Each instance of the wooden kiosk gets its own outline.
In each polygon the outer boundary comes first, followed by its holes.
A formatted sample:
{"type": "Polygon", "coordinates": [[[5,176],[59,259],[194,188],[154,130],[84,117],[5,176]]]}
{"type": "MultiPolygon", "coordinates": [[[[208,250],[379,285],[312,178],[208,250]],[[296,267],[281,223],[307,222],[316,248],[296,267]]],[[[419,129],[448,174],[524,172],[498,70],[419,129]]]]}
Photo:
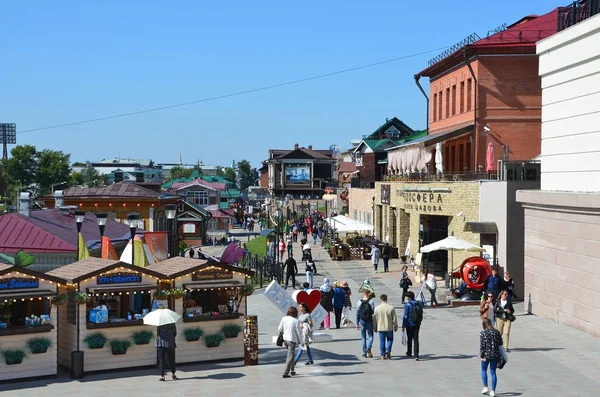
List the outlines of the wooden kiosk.
{"type": "Polygon", "coordinates": [[[244,358],[243,322],[246,306],[246,276],[251,276],[255,272],[238,267],[205,260],[181,257],[172,258],[149,266],[145,269],[164,274],[160,284],[160,289],[174,291],[169,298],[169,308],[182,315],[183,319],[177,322],[178,328],[176,358],[177,363],[184,363],[244,358]]]}
{"type": "Polygon", "coordinates": [[[56,299],[59,284],[64,283],[62,279],[49,275],[32,271],[18,266],[0,264],[0,350],[2,354],[0,358],[0,381],[53,375],[57,375],[57,311],[51,302],[59,303],[56,299]]]}
{"type": "Polygon", "coordinates": [[[72,374],[77,363],[72,363],[72,352],[84,352],[82,372],[88,372],[121,368],[149,366],[156,365],[156,351],[154,344],[156,327],[143,325],[142,315],[152,310],[153,297],[162,276],[157,272],[118,261],[95,258],[88,258],[50,271],[47,275],[65,279],[66,285],[60,284],[59,293],[67,295],[66,304],[59,306],[59,343],[58,362],[60,366],[71,369],[72,374]]]}

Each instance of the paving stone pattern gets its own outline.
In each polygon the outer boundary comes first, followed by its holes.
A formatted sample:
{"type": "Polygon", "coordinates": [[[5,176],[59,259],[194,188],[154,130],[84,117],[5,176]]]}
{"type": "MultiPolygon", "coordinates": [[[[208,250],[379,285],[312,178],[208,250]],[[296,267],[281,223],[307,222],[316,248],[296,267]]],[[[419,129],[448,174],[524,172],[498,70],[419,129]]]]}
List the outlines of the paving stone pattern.
{"type": "MultiPolygon", "coordinates": [[[[354,328],[326,331],[333,335],[334,341],[313,345],[314,365],[306,366],[303,360],[297,368],[298,376],[283,380],[282,374],[286,352],[270,343],[282,315],[258,291],[249,300],[250,312],[259,316],[260,342],[261,349],[258,366],[247,367],[238,362],[181,366],[178,373],[182,380],[159,382],[157,369],[133,370],[87,375],[81,380],[73,381],[65,373],[55,379],[0,384],[0,397],[51,396],[71,397],[90,396],[100,397],[139,396],[149,397],[170,395],[181,397],[205,395],[297,396],[320,395],[346,395],[362,393],[371,397],[398,395],[425,396],[477,396],[481,390],[479,348],[480,321],[476,307],[445,308],[426,308],[421,334],[421,361],[417,362],[403,357],[404,349],[400,342],[401,333],[397,333],[391,360],[361,359],[359,332],[354,328]]],[[[524,313],[522,304],[517,304],[517,319],[512,328],[510,361],[504,369],[498,371],[497,396],[598,396],[600,392],[600,340],[589,335],[524,313]]],[[[391,261],[391,272],[374,274],[369,261],[332,262],[321,248],[314,248],[319,270],[333,280],[347,280],[355,293],[353,302],[358,299],[357,287],[365,277],[370,277],[377,294],[386,293],[401,314],[399,281],[400,265],[397,260],[391,261]]],[[[379,356],[378,339],[376,335],[373,350],[375,357],[379,356]]],[[[323,273],[315,277],[315,284],[322,282],[323,273]]]]}

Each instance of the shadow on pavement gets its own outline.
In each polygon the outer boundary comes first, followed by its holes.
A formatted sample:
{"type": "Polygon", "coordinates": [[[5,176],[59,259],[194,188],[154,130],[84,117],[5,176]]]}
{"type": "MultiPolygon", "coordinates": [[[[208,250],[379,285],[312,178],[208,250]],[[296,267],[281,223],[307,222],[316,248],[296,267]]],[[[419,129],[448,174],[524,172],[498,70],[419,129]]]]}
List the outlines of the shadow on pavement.
{"type": "Polygon", "coordinates": [[[218,374],[209,375],[205,376],[201,376],[189,377],[179,378],[178,381],[195,380],[205,379],[221,380],[225,380],[238,379],[246,376],[245,374],[239,373],[220,373],[218,374]]]}
{"type": "Polygon", "coordinates": [[[364,374],[364,372],[360,372],[356,371],[354,372],[330,372],[319,374],[310,374],[311,378],[313,376],[342,376],[355,375],[364,374]]]}
{"type": "Polygon", "coordinates": [[[506,392],[502,393],[496,393],[496,396],[520,396],[524,393],[516,392],[506,392]]]}
{"type": "Polygon", "coordinates": [[[510,348],[510,351],[513,352],[541,352],[559,350],[563,350],[563,348],[557,348],[559,347],[555,348],[510,348]]]}
{"type": "MultiPolygon", "coordinates": [[[[462,354],[450,355],[444,355],[440,356],[432,354],[422,355],[420,353],[419,358],[422,361],[445,360],[444,359],[452,360],[459,359],[471,359],[477,357],[476,355],[466,355],[462,354]]],[[[405,356],[401,358],[407,358],[412,359],[412,358],[405,356]]]]}

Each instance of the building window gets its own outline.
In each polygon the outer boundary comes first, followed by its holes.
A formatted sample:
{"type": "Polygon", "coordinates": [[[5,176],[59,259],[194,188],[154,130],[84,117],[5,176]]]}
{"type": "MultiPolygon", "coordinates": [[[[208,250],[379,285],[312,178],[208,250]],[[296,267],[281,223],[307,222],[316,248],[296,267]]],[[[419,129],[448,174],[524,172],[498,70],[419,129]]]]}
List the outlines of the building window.
{"type": "Polygon", "coordinates": [[[368,212],[367,215],[367,223],[370,224],[371,224],[371,213],[368,212]]]}
{"type": "Polygon", "coordinates": [[[361,152],[356,152],[355,155],[355,165],[358,167],[363,165],[363,161],[362,154],[361,152]]]}
{"type": "Polygon", "coordinates": [[[460,103],[459,112],[462,113],[464,112],[464,108],[465,96],[464,98],[465,92],[465,85],[464,81],[460,83],[460,94],[459,92],[460,98],[460,103]]]}
{"type": "Polygon", "coordinates": [[[469,140],[466,144],[466,161],[465,168],[467,171],[471,170],[470,165],[471,167],[471,144],[469,140]]]}
{"type": "Polygon", "coordinates": [[[440,91],[438,97],[438,120],[441,120],[442,118],[442,91],[440,91]]]}
{"type": "Polygon", "coordinates": [[[437,93],[435,93],[433,99],[433,113],[432,118],[434,122],[437,121],[437,93]]]}
{"type": "Polygon", "coordinates": [[[208,205],[209,201],[208,200],[208,196],[209,196],[207,191],[202,190],[200,191],[188,191],[187,194],[188,201],[189,201],[196,205],[208,205]]]}
{"type": "Polygon", "coordinates": [[[208,227],[210,232],[211,231],[213,232],[217,230],[217,223],[216,219],[211,219],[208,223],[208,227]]]}
{"type": "Polygon", "coordinates": [[[457,95],[456,89],[456,85],[453,85],[452,88],[452,116],[456,115],[456,97],[457,99],[456,93],[457,95]]]}
{"type": "Polygon", "coordinates": [[[449,146],[445,145],[444,147],[445,153],[444,157],[443,155],[444,168],[444,172],[448,173],[449,171],[450,173],[450,150],[449,146]]]}
{"type": "Polygon", "coordinates": [[[353,211],[353,219],[357,219],[357,211],[355,208],[353,211]]]}
{"type": "Polygon", "coordinates": [[[456,146],[454,145],[452,145],[450,151],[450,169],[449,171],[453,172],[457,170],[455,170],[456,158],[456,146]]]}
{"type": "Polygon", "coordinates": [[[446,94],[445,111],[445,116],[447,119],[450,115],[450,88],[447,88],[446,90],[446,94]]]}
{"type": "Polygon", "coordinates": [[[468,79],[467,82],[467,92],[466,96],[467,104],[467,111],[470,111],[472,107],[472,79],[468,79]]]}
{"type": "Polygon", "coordinates": [[[459,168],[458,170],[459,172],[463,172],[465,167],[464,166],[464,144],[460,144],[459,147],[459,155],[458,153],[459,161],[459,168]]]}

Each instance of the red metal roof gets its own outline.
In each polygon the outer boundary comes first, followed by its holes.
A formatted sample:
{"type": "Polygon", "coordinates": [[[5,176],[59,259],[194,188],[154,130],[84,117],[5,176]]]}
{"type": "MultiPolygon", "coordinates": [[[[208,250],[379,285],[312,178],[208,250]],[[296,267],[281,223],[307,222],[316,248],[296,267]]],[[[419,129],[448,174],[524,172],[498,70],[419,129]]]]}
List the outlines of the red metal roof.
{"type": "Polygon", "coordinates": [[[29,253],[50,253],[77,252],[77,247],[59,238],[32,224],[26,216],[20,214],[12,213],[0,216],[0,252],[7,253],[15,253],[22,249],[29,253]]]}
{"type": "Polygon", "coordinates": [[[544,39],[556,33],[558,24],[558,7],[550,12],[541,16],[531,15],[522,18],[516,22],[508,26],[506,30],[496,33],[488,37],[483,38],[472,44],[463,46],[451,55],[418,73],[419,76],[431,76],[435,70],[437,75],[442,71],[456,64],[452,62],[462,62],[464,49],[474,50],[469,53],[469,55],[490,49],[500,54],[507,53],[512,49],[531,47],[534,52],[537,41],[544,39]]]}
{"type": "Polygon", "coordinates": [[[117,182],[103,187],[85,188],[73,187],[65,190],[63,193],[65,198],[87,198],[94,197],[111,198],[115,197],[124,198],[137,198],[156,199],[160,198],[162,194],[136,184],[132,182],[117,182]]]}

